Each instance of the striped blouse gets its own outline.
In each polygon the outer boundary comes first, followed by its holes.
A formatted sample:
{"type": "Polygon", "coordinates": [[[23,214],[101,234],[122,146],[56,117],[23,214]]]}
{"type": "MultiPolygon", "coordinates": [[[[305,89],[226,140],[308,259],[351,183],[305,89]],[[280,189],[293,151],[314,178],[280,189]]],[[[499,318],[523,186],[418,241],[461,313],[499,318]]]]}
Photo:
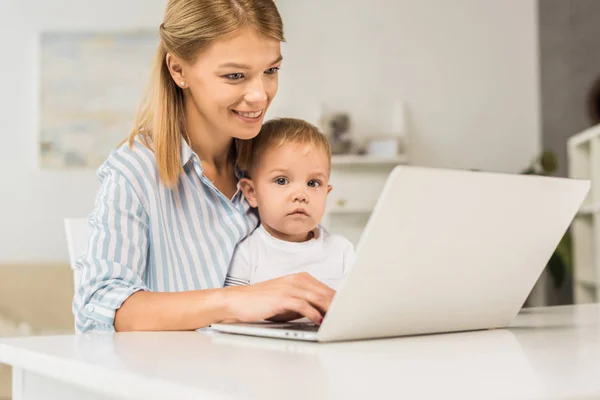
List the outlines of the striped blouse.
{"type": "Polygon", "coordinates": [[[112,153],[97,172],[101,185],[96,197],[95,207],[88,220],[92,230],[85,253],[78,258],[76,266],[81,272],[80,284],[75,293],[73,304],[76,332],[82,332],[98,330],[113,331],[115,312],[130,295],[141,290],[172,292],[222,287],[233,252],[237,243],[255,229],[258,223],[257,215],[239,191],[229,200],[204,175],[199,158],[182,139],[181,156],[184,173],[180,177],[177,187],[169,190],[160,181],[154,153],[137,141],[132,148],[124,144],[112,153]]]}

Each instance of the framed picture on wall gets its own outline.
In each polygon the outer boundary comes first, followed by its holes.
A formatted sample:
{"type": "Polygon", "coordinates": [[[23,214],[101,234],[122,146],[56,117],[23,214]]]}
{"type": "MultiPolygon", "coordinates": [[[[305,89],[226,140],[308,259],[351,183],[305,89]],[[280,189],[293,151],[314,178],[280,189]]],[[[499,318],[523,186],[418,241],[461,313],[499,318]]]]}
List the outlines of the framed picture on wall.
{"type": "Polygon", "coordinates": [[[117,147],[132,129],[135,115],[149,75],[151,63],[159,43],[157,31],[127,31],[123,32],[42,32],[40,39],[39,160],[41,168],[61,169],[82,168],[95,169],[104,161],[111,150],[117,147]]]}

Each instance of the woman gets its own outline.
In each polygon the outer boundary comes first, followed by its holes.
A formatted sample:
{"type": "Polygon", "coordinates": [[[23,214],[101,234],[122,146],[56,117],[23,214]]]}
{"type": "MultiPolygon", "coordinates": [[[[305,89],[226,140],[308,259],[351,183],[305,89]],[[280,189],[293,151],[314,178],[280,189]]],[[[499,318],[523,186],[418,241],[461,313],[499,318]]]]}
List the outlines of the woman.
{"type": "Polygon", "coordinates": [[[335,293],[308,274],[293,275],[247,287],[222,288],[234,247],[256,227],[258,219],[237,188],[234,139],[250,139],[258,134],[264,115],[278,89],[278,72],[281,62],[280,44],[284,39],[281,19],[273,0],[169,0],[160,30],[160,43],[148,92],[128,141],[110,155],[98,171],[101,186],[89,221],[93,229],[86,252],[76,263],[81,272],[81,283],[75,295],[73,309],[77,331],[108,330],[190,330],[221,322],[289,319],[302,315],[319,324],[335,293]]]}

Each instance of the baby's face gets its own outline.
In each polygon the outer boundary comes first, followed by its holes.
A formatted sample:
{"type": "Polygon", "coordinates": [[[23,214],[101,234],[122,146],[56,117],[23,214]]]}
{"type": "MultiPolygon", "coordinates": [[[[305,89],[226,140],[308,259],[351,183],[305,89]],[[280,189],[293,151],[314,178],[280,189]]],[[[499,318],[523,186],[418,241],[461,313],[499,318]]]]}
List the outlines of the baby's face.
{"type": "Polygon", "coordinates": [[[252,172],[252,181],[253,189],[252,193],[245,192],[248,201],[254,207],[258,207],[261,222],[267,231],[279,239],[291,241],[305,241],[308,233],[318,226],[323,216],[325,209],[327,195],[331,189],[329,182],[330,167],[328,154],[322,149],[306,144],[288,144],[283,146],[269,149],[263,153],[261,159],[252,172]]]}

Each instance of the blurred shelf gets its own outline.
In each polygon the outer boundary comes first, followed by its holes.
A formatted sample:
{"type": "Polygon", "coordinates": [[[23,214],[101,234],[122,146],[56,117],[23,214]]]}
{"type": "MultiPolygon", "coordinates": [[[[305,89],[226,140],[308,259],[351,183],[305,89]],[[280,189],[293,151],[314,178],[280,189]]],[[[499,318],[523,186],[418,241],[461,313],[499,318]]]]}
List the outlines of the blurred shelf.
{"type": "Polygon", "coordinates": [[[408,157],[405,155],[400,155],[389,157],[382,157],[366,155],[332,155],[332,165],[339,166],[349,166],[356,165],[367,166],[371,165],[375,166],[378,165],[382,165],[386,166],[391,165],[408,164],[408,157]]]}
{"type": "Polygon", "coordinates": [[[600,283],[595,280],[591,278],[579,278],[575,281],[578,283],[584,286],[586,286],[592,288],[597,288],[600,284],[600,283]]]}
{"type": "Polygon", "coordinates": [[[595,125],[575,135],[568,139],[567,143],[568,147],[573,148],[581,146],[589,146],[589,145],[593,139],[600,135],[600,125],[595,125]]]}
{"type": "Polygon", "coordinates": [[[596,204],[591,204],[582,206],[577,214],[586,216],[587,215],[591,215],[596,213],[600,213],[600,203],[594,203],[596,204]]]}
{"type": "Polygon", "coordinates": [[[567,146],[569,169],[569,177],[577,179],[589,179],[591,183],[591,188],[582,206],[571,224],[573,272],[573,288],[575,304],[580,304],[600,301],[600,247],[600,198],[600,125],[596,125],[577,134],[568,139],[567,146]]]}

